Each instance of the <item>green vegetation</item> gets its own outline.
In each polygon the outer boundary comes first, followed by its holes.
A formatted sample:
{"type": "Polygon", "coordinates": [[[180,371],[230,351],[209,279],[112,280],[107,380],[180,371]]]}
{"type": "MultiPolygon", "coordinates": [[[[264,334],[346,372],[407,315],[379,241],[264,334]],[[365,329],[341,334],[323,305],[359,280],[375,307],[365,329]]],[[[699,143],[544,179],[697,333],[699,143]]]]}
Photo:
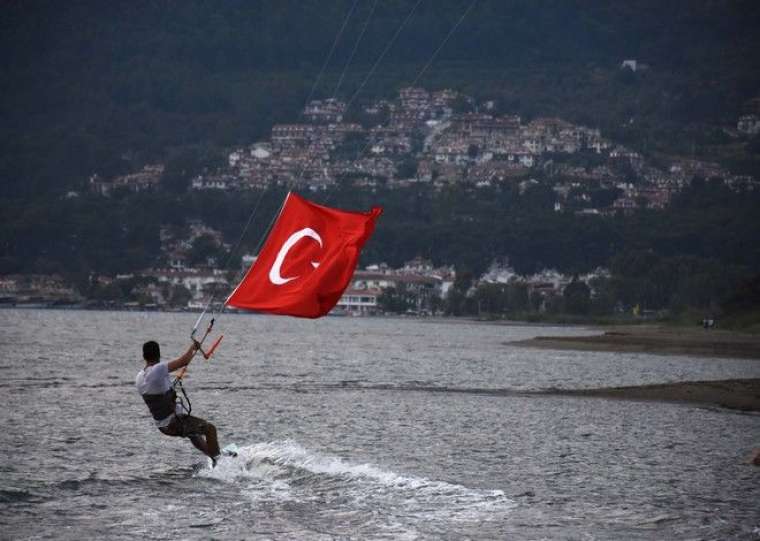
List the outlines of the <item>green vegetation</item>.
{"type": "MultiPolygon", "coordinates": [[[[261,194],[201,194],[186,190],[191,177],[220,163],[229,147],[267,138],[273,123],[296,122],[352,1],[183,2],[181,6],[145,1],[108,3],[34,0],[4,4],[0,20],[0,269],[0,273],[59,273],[88,292],[90,274],[116,275],[163,263],[158,231],[164,226],[183,227],[196,218],[222,232],[227,243],[235,243],[261,194]],[[107,179],[152,163],[166,164],[158,192],[135,194],[117,191],[110,200],[84,193],[93,172],[107,179]]],[[[760,4],[751,0],[678,2],[639,0],[624,3],[533,0],[480,0],[417,83],[431,89],[452,88],[495,103],[495,113],[558,117],[602,130],[604,136],[637,150],[653,161],[675,155],[717,160],[734,172],[760,177],[760,141],[730,134],[741,114],[758,111],[760,92],[760,4]],[[622,59],[637,59],[639,70],[620,70],[622,59]]],[[[551,267],[570,275],[606,265],[614,271],[610,282],[591,287],[603,294],[589,299],[580,284],[555,309],[592,317],[610,313],[617,301],[650,309],[715,308],[740,293],[737,286],[760,267],[760,223],[756,218],[760,193],[734,193],[718,183],[697,179],[665,212],[639,211],[630,215],[603,217],[554,212],[552,190],[537,171],[538,184],[522,193],[512,184],[475,191],[460,186],[434,193],[427,188],[357,190],[342,181],[338,188],[314,196],[319,201],[352,209],[383,204],[386,212],[364,255],[364,263],[383,261],[395,266],[419,254],[440,264],[455,264],[463,277],[446,308],[449,313],[521,313],[532,301],[516,291],[496,287],[467,297],[468,282],[496,258],[506,257],[520,274],[551,267]]],[[[395,96],[399,88],[414,81],[471,1],[467,0],[422,1],[372,78],[364,78],[417,0],[381,1],[340,87],[336,86],[372,4],[361,2],[312,97],[356,97],[346,117],[368,126],[389,114],[367,115],[360,106],[376,98],[395,96]]],[[[284,189],[268,189],[240,251],[253,251],[281,202],[284,189]]],[[[228,255],[201,239],[192,259],[228,255]]],[[[335,154],[348,156],[365,141],[351,136],[335,154]]],[[[590,194],[597,205],[616,199],[616,190],[599,190],[590,194]]],[[[595,156],[581,153],[560,159],[593,167],[595,156]]],[[[121,283],[93,293],[108,298],[125,291],[121,283]]],[[[405,292],[394,292],[386,301],[403,306],[405,292]]],[[[414,162],[401,163],[402,177],[414,173],[414,162]]],[[[733,312],[751,314],[753,309],[727,304],[733,312]]],[[[470,110],[473,104],[461,99],[456,110],[470,110]]],[[[180,302],[184,292],[165,292],[180,302]]],[[[133,297],[142,285],[128,284],[133,297]]]]}
{"type": "MultiPolygon", "coordinates": [[[[453,315],[523,311],[526,303],[523,293],[509,289],[478,292],[476,298],[465,297],[474,277],[479,276],[494,259],[506,257],[520,275],[551,267],[565,274],[582,274],[604,265],[612,270],[612,278],[606,283],[588,284],[601,293],[591,301],[583,285],[571,288],[558,311],[591,315],[610,314],[616,302],[649,310],[717,309],[760,264],[760,223],[755,216],[760,204],[760,192],[733,192],[720,183],[697,181],[680,195],[668,211],[645,211],[606,217],[558,213],[533,189],[522,194],[508,185],[480,190],[455,187],[437,193],[423,187],[401,189],[343,190],[339,187],[310,196],[319,202],[343,208],[366,209],[378,203],[386,210],[363,254],[363,264],[385,262],[395,268],[419,255],[439,264],[455,264],[460,274],[448,310],[453,315]]],[[[190,220],[198,219],[223,233],[227,243],[235,244],[259,198],[260,206],[236,256],[254,251],[284,196],[284,189],[232,194],[189,192],[179,196],[165,192],[126,194],[120,199],[95,197],[43,198],[30,205],[16,205],[13,200],[1,200],[0,273],[63,273],[74,283],[82,283],[90,273],[113,275],[163,264],[158,232],[162,226],[186,227],[190,220]]],[[[211,238],[199,237],[190,253],[194,263],[213,256],[221,266],[228,256],[211,238]]],[[[387,301],[403,304],[404,292],[395,292],[387,301]]]]}
{"type": "MultiPolygon", "coordinates": [[[[44,192],[62,193],[80,187],[94,171],[107,177],[157,161],[168,161],[181,149],[225,148],[267,137],[272,123],[296,121],[352,1],[322,2],[294,0],[212,3],[190,0],[180,6],[146,1],[106,3],[90,1],[62,4],[48,0],[33,0],[6,4],[0,16],[0,119],[0,197],[35,197],[44,192]]],[[[555,116],[603,130],[605,135],[649,154],[714,155],[744,173],[758,174],[760,162],[753,145],[731,144],[721,129],[736,126],[736,120],[760,94],[760,4],[751,0],[666,3],[644,0],[623,3],[532,0],[479,0],[418,83],[428,88],[452,87],[480,99],[495,99],[498,112],[521,114],[525,120],[537,116],[555,116]],[[619,69],[622,59],[634,58],[647,67],[634,72],[619,69]]],[[[372,3],[359,4],[313,97],[352,97],[361,87],[348,118],[362,119],[360,104],[373,98],[391,96],[416,78],[470,2],[462,0],[422,1],[373,75],[363,84],[372,66],[417,0],[380,2],[339,89],[338,82],[372,3]]]]}

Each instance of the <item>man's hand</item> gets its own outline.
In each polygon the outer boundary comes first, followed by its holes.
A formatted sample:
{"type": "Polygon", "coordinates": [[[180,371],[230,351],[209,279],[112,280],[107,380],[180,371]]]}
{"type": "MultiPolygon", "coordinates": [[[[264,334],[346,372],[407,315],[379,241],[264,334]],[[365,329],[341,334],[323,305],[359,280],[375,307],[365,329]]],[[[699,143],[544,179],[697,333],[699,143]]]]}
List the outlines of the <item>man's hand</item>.
{"type": "Polygon", "coordinates": [[[192,359],[196,353],[200,348],[200,343],[193,338],[192,343],[186,352],[180,357],[168,363],[169,372],[172,372],[189,364],[192,359]]]}

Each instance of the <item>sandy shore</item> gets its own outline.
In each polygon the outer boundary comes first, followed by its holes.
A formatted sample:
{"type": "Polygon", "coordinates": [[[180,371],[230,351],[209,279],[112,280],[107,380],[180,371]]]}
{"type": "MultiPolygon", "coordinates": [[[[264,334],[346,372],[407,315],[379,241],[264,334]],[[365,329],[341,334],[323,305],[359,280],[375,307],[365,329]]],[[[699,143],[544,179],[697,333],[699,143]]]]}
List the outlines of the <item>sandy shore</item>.
{"type": "Polygon", "coordinates": [[[555,395],[612,398],[631,400],[649,400],[679,402],[690,402],[706,404],[744,411],[760,411],[760,379],[730,380],[674,383],[652,385],[576,390],[553,390],[546,393],[555,395]]]}
{"type": "MultiPolygon", "coordinates": [[[[607,330],[602,334],[594,336],[578,336],[570,337],[540,336],[533,339],[513,342],[509,345],[549,349],[592,351],[629,352],[755,359],[760,360],[760,336],[721,330],[704,330],[700,328],[675,328],[652,325],[640,326],[622,326],[607,330]]],[[[760,379],[668,383],[664,384],[582,390],[551,390],[551,394],[570,396],[592,396],[636,400],[651,400],[700,403],[746,411],[760,411],[760,379]]]]}
{"type": "Polygon", "coordinates": [[[760,359],[760,336],[721,330],[704,330],[700,328],[675,328],[650,325],[643,326],[623,326],[605,330],[603,334],[595,336],[540,336],[533,339],[513,342],[509,345],[516,345],[549,349],[565,349],[589,351],[631,352],[709,356],[716,357],[760,359]]]}

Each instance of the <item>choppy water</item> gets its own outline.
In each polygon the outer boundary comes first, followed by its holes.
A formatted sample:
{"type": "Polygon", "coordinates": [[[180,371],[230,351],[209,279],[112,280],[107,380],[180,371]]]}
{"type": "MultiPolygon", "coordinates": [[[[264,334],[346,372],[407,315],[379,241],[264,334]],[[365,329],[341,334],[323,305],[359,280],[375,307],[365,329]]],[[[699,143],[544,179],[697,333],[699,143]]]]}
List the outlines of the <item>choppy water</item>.
{"type": "Polygon", "coordinates": [[[150,538],[170,539],[760,539],[760,469],[745,464],[747,454],[760,443],[760,417],[691,405],[531,395],[525,391],[552,387],[569,388],[760,376],[760,361],[520,349],[505,343],[542,334],[583,334],[582,329],[383,319],[324,318],[316,321],[224,314],[216,325],[227,336],[212,361],[194,360],[186,384],[195,412],[217,424],[223,444],[235,441],[241,454],[210,471],[203,457],[184,440],[163,437],[155,430],[133,385],[145,339],[159,339],[165,358],[181,353],[196,316],[189,314],[0,310],[0,539],[150,538]],[[481,393],[493,389],[515,391],[498,396],[481,393]]]}

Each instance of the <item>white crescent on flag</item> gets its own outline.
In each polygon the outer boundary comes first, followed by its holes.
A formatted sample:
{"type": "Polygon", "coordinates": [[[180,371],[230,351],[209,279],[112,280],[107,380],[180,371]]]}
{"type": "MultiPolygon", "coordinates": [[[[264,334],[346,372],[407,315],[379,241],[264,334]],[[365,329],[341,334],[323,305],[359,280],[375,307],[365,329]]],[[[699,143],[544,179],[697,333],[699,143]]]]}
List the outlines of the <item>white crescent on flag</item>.
{"type": "MultiPolygon", "coordinates": [[[[296,243],[300,240],[307,237],[314,239],[323,248],[323,243],[319,234],[311,228],[304,228],[292,234],[282,245],[269,272],[269,280],[276,285],[282,285],[298,278],[300,276],[286,277],[282,277],[281,272],[281,268],[286,256],[296,243]]],[[[311,265],[315,268],[319,267],[319,263],[311,261],[311,265]]]]}

